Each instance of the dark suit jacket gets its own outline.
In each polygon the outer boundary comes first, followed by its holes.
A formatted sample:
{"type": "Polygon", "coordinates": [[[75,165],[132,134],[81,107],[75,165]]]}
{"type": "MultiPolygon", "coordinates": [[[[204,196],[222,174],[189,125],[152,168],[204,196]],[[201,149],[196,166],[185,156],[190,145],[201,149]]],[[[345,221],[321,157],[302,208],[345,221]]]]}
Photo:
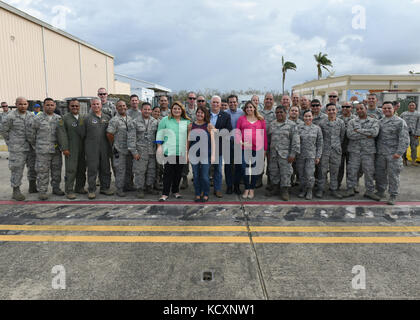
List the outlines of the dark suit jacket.
{"type": "MultiPolygon", "coordinates": [[[[223,129],[227,129],[230,133],[232,130],[231,118],[228,113],[221,111],[220,111],[218,115],[218,117],[215,128],[220,131],[223,129]]],[[[219,139],[216,139],[216,149],[218,144],[219,148],[219,155],[222,155],[222,148],[223,144],[222,143],[222,139],[226,139],[225,143],[228,147],[230,144],[230,138],[227,136],[224,137],[220,136],[219,139]]],[[[230,148],[226,149],[229,150],[229,149],[230,148]]],[[[217,156],[217,151],[216,154],[217,156]]]]}

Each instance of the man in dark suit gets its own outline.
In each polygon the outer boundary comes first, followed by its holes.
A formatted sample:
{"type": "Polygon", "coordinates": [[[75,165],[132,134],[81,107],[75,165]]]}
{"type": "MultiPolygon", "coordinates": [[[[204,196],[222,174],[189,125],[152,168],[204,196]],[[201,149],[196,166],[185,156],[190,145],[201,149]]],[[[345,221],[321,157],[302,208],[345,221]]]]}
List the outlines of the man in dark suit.
{"type": "Polygon", "coordinates": [[[221,110],[221,98],[218,96],[213,96],[211,100],[210,121],[212,124],[219,131],[218,138],[216,141],[216,162],[218,163],[213,165],[214,169],[214,194],[219,198],[223,197],[221,190],[222,190],[222,179],[223,157],[223,152],[230,152],[230,134],[229,134],[232,130],[231,118],[229,114],[221,110]]]}

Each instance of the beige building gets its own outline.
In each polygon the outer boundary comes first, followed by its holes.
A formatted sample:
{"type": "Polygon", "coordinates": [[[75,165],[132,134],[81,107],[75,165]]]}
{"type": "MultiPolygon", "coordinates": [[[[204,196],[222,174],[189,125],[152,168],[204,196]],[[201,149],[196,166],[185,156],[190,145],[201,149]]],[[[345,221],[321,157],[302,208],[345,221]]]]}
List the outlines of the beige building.
{"type": "MultiPolygon", "coordinates": [[[[0,1],[0,101],[6,101],[13,106],[16,96],[24,96],[31,100],[43,100],[46,96],[59,100],[69,97],[90,96],[96,96],[98,88],[103,87],[111,93],[116,93],[114,78],[114,57],[107,53],[75,37],[0,1]]],[[[123,84],[118,84],[126,90],[123,84]]]]}
{"type": "Polygon", "coordinates": [[[420,93],[420,75],[413,75],[409,74],[407,75],[348,75],[311,81],[301,84],[293,86],[293,92],[298,94],[307,96],[309,98],[315,98],[319,99],[325,104],[328,99],[328,94],[332,91],[337,91],[341,101],[348,101],[352,96],[356,96],[360,99],[368,93],[383,93],[390,97],[389,99],[395,100],[395,98],[409,96],[410,94],[417,95],[420,93]]]}

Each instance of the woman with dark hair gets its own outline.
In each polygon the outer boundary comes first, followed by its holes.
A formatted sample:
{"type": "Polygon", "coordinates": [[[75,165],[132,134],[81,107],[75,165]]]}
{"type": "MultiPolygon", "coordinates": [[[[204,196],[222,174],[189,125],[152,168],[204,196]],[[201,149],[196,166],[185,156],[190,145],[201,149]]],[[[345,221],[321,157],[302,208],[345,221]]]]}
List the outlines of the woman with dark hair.
{"type": "Polygon", "coordinates": [[[210,115],[206,107],[199,106],[195,112],[196,120],[188,126],[188,132],[189,130],[188,139],[189,159],[192,165],[195,194],[194,202],[207,202],[209,198],[210,185],[209,174],[210,165],[215,162],[215,150],[214,127],[210,122],[210,115]],[[195,145],[199,148],[193,146],[195,145]]]}
{"type": "Polygon", "coordinates": [[[244,176],[245,188],[244,194],[241,196],[245,199],[254,199],[254,191],[257,179],[264,169],[264,157],[265,157],[268,144],[267,138],[266,125],[264,118],[259,113],[255,105],[251,101],[247,101],[243,109],[246,114],[238,119],[237,125],[236,138],[237,143],[242,144],[242,163],[244,176]]]}
{"type": "Polygon", "coordinates": [[[187,145],[188,127],[190,120],[186,113],[185,108],[181,102],[177,101],[172,104],[169,115],[160,121],[156,138],[156,143],[158,144],[157,153],[157,157],[164,163],[163,182],[163,188],[162,195],[159,201],[166,201],[168,198],[171,191],[177,199],[182,198],[182,197],[179,193],[179,188],[183,166],[188,163],[187,145]]]}

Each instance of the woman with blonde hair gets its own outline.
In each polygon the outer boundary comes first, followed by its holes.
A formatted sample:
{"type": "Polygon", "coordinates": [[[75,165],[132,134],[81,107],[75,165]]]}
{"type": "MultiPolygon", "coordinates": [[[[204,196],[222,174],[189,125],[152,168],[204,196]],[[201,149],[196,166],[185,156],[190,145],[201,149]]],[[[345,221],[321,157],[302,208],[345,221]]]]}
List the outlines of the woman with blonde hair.
{"type": "Polygon", "coordinates": [[[170,192],[178,199],[183,197],[179,194],[179,188],[183,166],[188,163],[187,141],[188,133],[188,127],[191,121],[189,117],[187,116],[185,107],[181,102],[177,101],[172,104],[169,115],[161,120],[159,124],[156,139],[156,143],[158,144],[157,153],[158,158],[163,159],[164,166],[163,181],[163,188],[162,195],[159,201],[165,201],[168,199],[170,192]]]}

